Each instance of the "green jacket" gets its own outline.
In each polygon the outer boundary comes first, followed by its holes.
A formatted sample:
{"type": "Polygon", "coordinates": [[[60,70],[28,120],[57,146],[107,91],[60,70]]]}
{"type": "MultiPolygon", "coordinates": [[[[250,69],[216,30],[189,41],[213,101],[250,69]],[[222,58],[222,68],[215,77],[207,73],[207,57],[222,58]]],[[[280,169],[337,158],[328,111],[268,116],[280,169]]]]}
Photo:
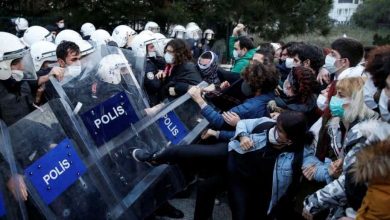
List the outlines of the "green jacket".
{"type": "MultiPolygon", "coordinates": [[[[235,60],[234,64],[231,70],[231,72],[234,72],[240,74],[242,70],[243,70],[249,65],[250,61],[255,53],[256,52],[256,48],[249,50],[244,56],[239,58],[240,59],[235,60]]],[[[233,57],[234,44],[237,37],[235,37],[231,36],[229,39],[229,53],[230,57],[233,57]]]]}

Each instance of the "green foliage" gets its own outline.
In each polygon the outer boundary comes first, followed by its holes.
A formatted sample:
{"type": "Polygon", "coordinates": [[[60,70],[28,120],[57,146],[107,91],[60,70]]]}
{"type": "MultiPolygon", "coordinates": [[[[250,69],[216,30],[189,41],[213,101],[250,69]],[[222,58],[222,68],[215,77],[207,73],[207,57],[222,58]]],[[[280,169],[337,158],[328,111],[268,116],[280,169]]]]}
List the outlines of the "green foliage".
{"type": "Polygon", "coordinates": [[[359,6],[355,14],[354,14],[352,18],[354,22],[358,25],[362,27],[371,29],[375,30],[381,28],[390,28],[390,1],[386,0],[365,0],[364,3],[359,6]]]}

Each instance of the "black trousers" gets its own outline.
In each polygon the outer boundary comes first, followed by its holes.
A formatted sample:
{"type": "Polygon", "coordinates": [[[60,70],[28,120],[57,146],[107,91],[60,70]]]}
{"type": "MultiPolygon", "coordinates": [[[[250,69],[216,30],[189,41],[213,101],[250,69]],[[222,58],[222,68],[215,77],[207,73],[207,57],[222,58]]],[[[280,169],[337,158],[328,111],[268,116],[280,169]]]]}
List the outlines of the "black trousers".
{"type": "Polygon", "coordinates": [[[156,157],[155,161],[159,163],[167,163],[176,164],[180,166],[184,173],[197,173],[206,180],[198,182],[196,203],[194,215],[194,220],[206,220],[211,218],[212,216],[214,206],[214,202],[217,195],[227,190],[227,182],[226,169],[228,150],[227,143],[219,143],[211,145],[193,145],[173,146],[166,149],[156,157]]]}

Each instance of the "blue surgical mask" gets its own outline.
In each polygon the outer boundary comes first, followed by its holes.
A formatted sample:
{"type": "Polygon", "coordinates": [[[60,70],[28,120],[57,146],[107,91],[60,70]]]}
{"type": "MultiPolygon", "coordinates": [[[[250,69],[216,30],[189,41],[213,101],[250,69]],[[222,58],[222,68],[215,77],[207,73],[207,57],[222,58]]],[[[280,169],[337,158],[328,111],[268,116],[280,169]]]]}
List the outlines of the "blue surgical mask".
{"type": "Polygon", "coordinates": [[[235,60],[239,59],[240,55],[239,57],[239,54],[237,50],[233,50],[233,56],[235,60]]]}
{"type": "Polygon", "coordinates": [[[164,56],[165,62],[169,64],[173,64],[174,62],[174,56],[171,54],[167,52],[164,54],[164,56]]]}
{"type": "Polygon", "coordinates": [[[337,117],[341,117],[341,119],[344,115],[344,110],[343,105],[346,104],[346,101],[343,99],[336,96],[333,96],[331,99],[329,104],[329,108],[331,112],[332,116],[337,117]]]}
{"type": "Polygon", "coordinates": [[[325,59],[325,63],[324,68],[328,70],[329,72],[329,73],[333,74],[334,73],[338,70],[336,66],[335,67],[335,63],[337,59],[332,56],[328,54],[325,59]]]}

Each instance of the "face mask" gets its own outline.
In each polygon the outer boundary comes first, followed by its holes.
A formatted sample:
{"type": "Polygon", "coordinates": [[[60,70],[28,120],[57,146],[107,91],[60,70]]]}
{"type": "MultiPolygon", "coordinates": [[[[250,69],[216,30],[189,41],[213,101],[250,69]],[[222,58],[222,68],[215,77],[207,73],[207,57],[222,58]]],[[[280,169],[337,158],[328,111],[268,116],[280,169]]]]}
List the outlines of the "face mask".
{"type": "Polygon", "coordinates": [[[65,24],[63,23],[58,23],[58,27],[61,29],[64,28],[65,24]]]}
{"type": "Polygon", "coordinates": [[[290,69],[294,67],[294,59],[292,58],[286,58],[285,65],[286,63],[286,67],[290,69]]]}
{"type": "Polygon", "coordinates": [[[337,59],[330,55],[327,55],[325,59],[325,63],[324,68],[328,70],[329,72],[329,73],[333,74],[334,73],[338,70],[336,66],[335,67],[335,63],[337,59]]]}
{"type": "Polygon", "coordinates": [[[327,104],[327,99],[324,95],[320,94],[317,99],[317,104],[318,108],[322,110],[323,112],[328,105],[327,104]]]}
{"type": "Polygon", "coordinates": [[[167,53],[164,54],[164,58],[166,63],[171,64],[175,63],[174,62],[174,56],[171,54],[167,52],[167,53]]]}
{"type": "Polygon", "coordinates": [[[268,135],[268,139],[271,144],[275,145],[279,145],[278,141],[279,135],[277,131],[275,131],[275,126],[269,130],[268,135]]]}
{"type": "Polygon", "coordinates": [[[340,98],[336,96],[333,96],[330,101],[329,106],[332,116],[337,117],[343,117],[344,115],[344,110],[343,105],[349,103],[345,101],[345,99],[340,98]]]}
{"type": "Polygon", "coordinates": [[[65,74],[64,75],[68,74],[68,75],[72,77],[76,77],[76,76],[80,75],[80,74],[82,70],[80,61],[78,61],[76,62],[71,65],[67,66],[65,70],[65,74]]]}
{"type": "Polygon", "coordinates": [[[241,85],[241,91],[246,97],[250,97],[254,95],[254,93],[251,88],[250,86],[247,82],[243,81],[243,83],[241,85]]]}
{"type": "Polygon", "coordinates": [[[381,116],[383,120],[389,122],[390,124],[390,120],[389,103],[389,98],[386,94],[385,89],[383,89],[381,93],[381,95],[379,101],[379,108],[381,116]]]}
{"type": "Polygon", "coordinates": [[[152,52],[148,52],[148,57],[156,57],[157,55],[158,54],[154,51],[152,52]]]}
{"type": "Polygon", "coordinates": [[[206,38],[207,40],[211,40],[212,38],[212,36],[211,35],[207,35],[206,38]]]}
{"type": "Polygon", "coordinates": [[[11,72],[11,76],[14,80],[18,82],[22,80],[24,78],[24,74],[22,70],[12,70],[11,72]]]}
{"type": "Polygon", "coordinates": [[[239,59],[240,55],[239,57],[239,54],[237,50],[234,50],[233,53],[234,60],[235,58],[236,60],[239,59]]]}

